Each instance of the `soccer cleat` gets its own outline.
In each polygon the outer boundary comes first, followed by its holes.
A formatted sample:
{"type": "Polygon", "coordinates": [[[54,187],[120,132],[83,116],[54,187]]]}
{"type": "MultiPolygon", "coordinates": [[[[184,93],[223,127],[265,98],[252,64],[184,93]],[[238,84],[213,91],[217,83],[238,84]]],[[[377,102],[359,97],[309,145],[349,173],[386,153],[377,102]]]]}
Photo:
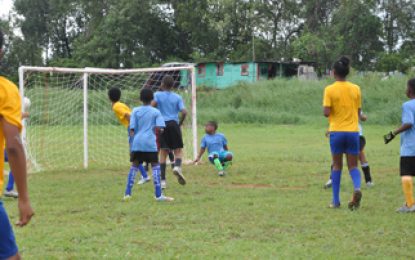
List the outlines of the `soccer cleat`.
{"type": "Polygon", "coordinates": [[[362,199],[362,194],[360,190],[355,190],[357,191],[354,191],[352,200],[349,202],[348,207],[351,211],[356,210],[360,207],[361,197],[362,199]]]}
{"type": "Polygon", "coordinates": [[[174,198],[165,196],[163,195],[159,196],[161,197],[156,198],[156,201],[162,202],[163,201],[170,202],[174,201],[174,198]]]}
{"type": "Polygon", "coordinates": [[[324,186],[325,189],[328,189],[332,187],[332,181],[330,178],[324,186]]]}
{"type": "Polygon", "coordinates": [[[5,191],[4,194],[5,197],[16,198],[18,198],[18,193],[16,191],[10,190],[12,191],[5,191]]]}
{"type": "Polygon", "coordinates": [[[186,184],[186,181],[183,175],[182,176],[182,171],[180,167],[176,166],[173,170],[173,174],[177,177],[179,184],[184,185],[186,184]]]}
{"type": "Polygon", "coordinates": [[[374,187],[374,183],[370,181],[366,183],[367,188],[370,188],[374,187]]]}
{"type": "Polygon", "coordinates": [[[218,175],[221,177],[224,177],[225,176],[225,172],[223,171],[219,171],[218,175]]]}
{"type": "Polygon", "coordinates": [[[138,185],[142,185],[146,183],[151,181],[151,178],[149,177],[145,178],[140,178],[140,179],[137,183],[138,185]]]}
{"type": "Polygon", "coordinates": [[[123,197],[123,201],[127,202],[131,200],[132,196],[130,195],[126,195],[123,197]]]}
{"type": "Polygon", "coordinates": [[[413,207],[408,207],[406,204],[406,202],[404,205],[396,210],[397,213],[415,213],[415,205],[411,206],[413,207]]]}
{"type": "Polygon", "coordinates": [[[162,189],[166,189],[167,185],[166,181],[165,180],[161,180],[161,187],[162,189]]]}
{"type": "Polygon", "coordinates": [[[341,204],[337,204],[337,205],[333,203],[331,203],[328,207],[332,209],[336,209],[341,207],[341,204]]]}

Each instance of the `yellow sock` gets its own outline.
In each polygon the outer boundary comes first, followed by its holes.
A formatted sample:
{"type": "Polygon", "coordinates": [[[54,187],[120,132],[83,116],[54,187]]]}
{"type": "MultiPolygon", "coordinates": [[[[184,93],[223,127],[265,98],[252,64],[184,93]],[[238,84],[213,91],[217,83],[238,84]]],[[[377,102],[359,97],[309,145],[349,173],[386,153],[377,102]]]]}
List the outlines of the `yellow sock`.
{"type": "Polygon", "coordinates": [[[405,176],[403,177],[402,178],[402,186],[406,202],[407,207],[411,207],[415,204],[413,194],[413,178],[409,176],[405,176]]]}

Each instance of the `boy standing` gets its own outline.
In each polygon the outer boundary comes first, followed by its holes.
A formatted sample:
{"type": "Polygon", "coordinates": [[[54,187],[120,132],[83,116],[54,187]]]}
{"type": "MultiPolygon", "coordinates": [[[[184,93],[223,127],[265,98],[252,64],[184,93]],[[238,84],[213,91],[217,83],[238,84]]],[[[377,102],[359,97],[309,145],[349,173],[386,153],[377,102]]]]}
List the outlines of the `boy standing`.
{"type": "Polygon", "coordinates": [[[132,188],[134,184],[136,174],[138,170],[137,166],[143,163],[152,164],[153,180],[155,191],[155,197],[157,201],[173,201],[173,198],[167,197],[162,194],[160,172],[160,166],[158,158],[158,152],[155,132],[157,127],[161,133],[165,126],[163,118],[158,110],[152,107],[151,103],[154,97],[153,92],[149,89],[143,89],[140,94],[140,99],[143,103],[143,106],[135,108],[134,109],[131,115],[130,122],[130,134],[133,138],[131,149],[131,158],[132,166],[130,170],[125,193],[124,200],[128,200],[131,198],[132,188]]]}
{"type": "Polygon", "coordinates": [[[397,212],[402,213],[415,213],[415,201],[413,195],[413,176],[415,176],[415,78],[408,81],[407,86],[406,95],[410,100],[404,103],[402,107],[402,125],[398,128],[384,136],[385,145],[386,144],[393,140],[396,135],[401,134],[400,163],[400,174],[402,183],[402,187],[406,203],[401,208],[397,209],[397,212]]]}
{"type": "Polygon", "coordinates": [[[171,76],[164,76],[161,87],[163,91],[156,92],[155,97],[152,103],[152,107],[157,107],[164,119],[166,126],[163,133],[160,134],[160,149],[161,147],[160,155],[162,187],[166,189],[166,160],[170,150],[174,152],[175,164],[173,170],[174,175],[177,177],[178,181],[181,185],[185,185],[186,181],[182,173],[182,156],[183,142],[181,128],[187,114],[182,97],[172,91],[175,82],[171,76]],[[181,113],[181,116],[179,120],[179,113],[181,113]]]}
{"type": "MultiPolygon", "coordinates": [[[[128,132],[130,151],[131,152],[132,137],[131,137],[129,131],[130,133],[129,125],[130,121],[131,109],[125,104],[121,102],[120,103],[121,94],[121,90],[118,88],[111,88],[108,92],[108,96],[109,98],[112,103],[112,109],[114,112],[121,125],[122,125],[127,128],[128,132]]],[[[138,184],[144,184],[150,181],[150,178],[148,177],[147,172],[141,163],[138,167],[138,168],[141,174],[141,178],[138,184]]]]}
{"type": "Polygon", "coordinates": [[[226,170],[232,163],[233,155],[228,149],[227,140],[225,136],[220,133],[216,133],[218,126],[217,122],[213,121],[209,121],[205,126],[205,130],[206,134],[203,138],[201,142],[201,148],[197,157],[194,163],[198,163],[206,150],[207,148],[209,155],[209,161],[215,166],[218,171],[219,176],[224,176],[226,170]]]}
{"type": "MultiPolygon", "coordinates": [[[[20,132],[22,127],[21,120],[21,99],[19,95],[17,87],[11,82],[4,77],[0,77],[0,149],[4,149],[4,142],[8,143],[6,147],[9,157],[9,163],[14,175],[19,195],[18,202],[18,206],[20,218],[17,225],[22,227],[28,224],[34,213],[31,207],[27,187],[27,177],[25,153],[20,136],[20,132]]],[[[12,228],[9,221],[8,216],[0,199],[0,259],[20,259],[12,228]]],[[[4,151],[0,151],[0,169],[4,169],[4,151]]],[[[0,30],[0,58],[2,54],[1,51],[3,44],[3,35],[0,30]]],[[[3,174],[0,174],[0,190],[3,190],[4,178],[3,174]]]]}

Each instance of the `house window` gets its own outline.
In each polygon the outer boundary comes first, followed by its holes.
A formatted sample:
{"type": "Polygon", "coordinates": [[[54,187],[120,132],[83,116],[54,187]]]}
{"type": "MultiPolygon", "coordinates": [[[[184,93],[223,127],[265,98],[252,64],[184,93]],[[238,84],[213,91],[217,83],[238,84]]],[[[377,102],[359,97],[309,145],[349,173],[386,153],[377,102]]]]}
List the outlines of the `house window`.
{"type": "Polygon", "coordinates": [[[223,76],[224,74],[224,63],[218,63],[217,66],[217,76],[223,76]]]}
{"type": "Polygon", "coordinates": [[[249,76],[249,64],[242,64],[241,67],[241,76],[249,76]]]}
{"type": "Polygon", "coordinates": [[[198,76],[201,77],[205,77],[206,73],[206,66],[205,64],[202,64],[198,65],[198,76]]]}

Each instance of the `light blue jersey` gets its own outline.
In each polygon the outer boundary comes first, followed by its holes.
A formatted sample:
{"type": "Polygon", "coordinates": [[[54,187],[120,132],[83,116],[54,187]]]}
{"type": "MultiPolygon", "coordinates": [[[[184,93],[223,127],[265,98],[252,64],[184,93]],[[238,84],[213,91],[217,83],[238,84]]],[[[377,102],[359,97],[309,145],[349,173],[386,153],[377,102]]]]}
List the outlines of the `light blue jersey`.
{"type": "Polygon", "coordinates": [[[223,134],[219,133],[216,133],[212,135],[206,134],[203,138],[201,142],[201,148],[206,149],[207,149],[209,154],[213,153],[214,152],[220,152],[224,151],[224,146],[227,145],[227,140],[225,136],[223,134]]]}
{"type": "Polygon", "coordinates": [[[134,130],[134,137],[131,150],[135,152],[158,152],[155,132],[155,127],[165,127],[164,119],[159,111],[148,105],[139,107],[133,109],[130,120],[130,129],[134,130]]]}
{"type": "Polygon", "coordinates": [[[183,110],[185,109],[184,103],[182,97],[179,95],[173,92],[167,91],[160,91],[155,93],[154,99],[157,103],[157,107],[160,111],[165,121],[173,121],[173,120],[179,123],[179,113],[183,110]]]}
{"type": "Polygon", "coordinates": [[[401,156],[415,156],[415,119],[414,121],[415,115],[415,100],[411,100],[409,101],[404,103],[402,107],[402,124],[412,124],[412,127],[408,130],[402,133],[401,136],[401,156]]]}

